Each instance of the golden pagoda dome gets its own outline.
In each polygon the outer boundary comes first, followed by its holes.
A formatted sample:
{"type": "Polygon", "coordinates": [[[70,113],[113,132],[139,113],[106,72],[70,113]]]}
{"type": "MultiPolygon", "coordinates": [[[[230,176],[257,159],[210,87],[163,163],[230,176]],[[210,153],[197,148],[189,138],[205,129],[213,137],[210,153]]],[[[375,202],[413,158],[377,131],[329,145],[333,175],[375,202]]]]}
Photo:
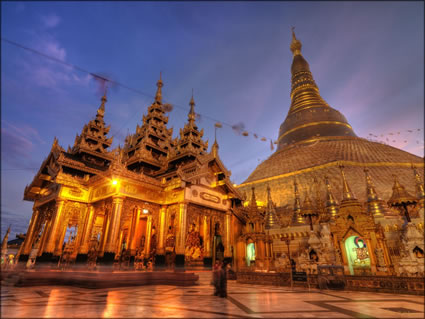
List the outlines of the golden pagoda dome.
{"type": "Polygon", "coordinates": [[[329,106],[320,94],[307,62],[301,53],[301,43],[295,36],[293,31],[291,49],[293,56],[291,86],[291,103],[287,116],[280,127],[277,150],[266,160],[261,163],[238,188],[242,191],[246,191],[251,187],[255,187],[258,198],[267,199],[267,183],[271,187],[276,207],[293,207],[293,181],[295,176],[299,185],[310,185],[313,178],[317,177],[321,191],[322,199],[326,200],[326,193],[325,176],[328,176],[328,182],[332,187],[336,200],[340,202],[344,193],[339,167],[343,164],[346,179],[357,199],[363,203],[367,202],[367,195],[364,182],[364,169],[367,168],[376,188],[383,200],[388,200],[392,194],[393,174],[399,175],[400,180],[409,192],[414,193],[415,189],[414,177],[411,168],[412,163],[416,166],[419,175],[423,178],[424,174],[424,159],[399,149],[381,143],[373,142],[357,136],[343,114],[329,106]]]}

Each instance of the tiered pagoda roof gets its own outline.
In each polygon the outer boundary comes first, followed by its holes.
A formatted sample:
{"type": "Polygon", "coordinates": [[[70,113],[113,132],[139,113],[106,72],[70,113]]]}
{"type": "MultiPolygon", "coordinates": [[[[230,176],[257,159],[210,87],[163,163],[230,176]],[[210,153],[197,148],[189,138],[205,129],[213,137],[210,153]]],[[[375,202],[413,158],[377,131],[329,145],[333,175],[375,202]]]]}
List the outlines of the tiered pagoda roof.
{"type": "Polygon", "coordinates": [[[154,102],[149,106],[147,116],[143,115],[143,123],[141,127],[137,125],[135,133],[127,137],[125,143],[124,148],[126,164],[128,169],[138,172],[142,172],[151,175],[163,168],[167,165],[167,160],[170,150],[174,147],[174,143],[172,139],[172,128],[167,129],[168,118],[165,114],[165,108],[162,102],[162,94],[161,89],[163,84],[161,76],[157,83],[157,91],[154,102]]]}

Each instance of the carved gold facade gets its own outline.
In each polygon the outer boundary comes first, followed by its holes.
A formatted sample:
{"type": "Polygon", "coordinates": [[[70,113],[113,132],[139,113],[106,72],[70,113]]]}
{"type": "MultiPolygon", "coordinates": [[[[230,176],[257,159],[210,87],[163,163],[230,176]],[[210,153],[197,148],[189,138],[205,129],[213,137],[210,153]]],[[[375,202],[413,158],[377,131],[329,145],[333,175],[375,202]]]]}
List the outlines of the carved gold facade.
{"type": "Polygon", "coordinates": [[[162,82],[160,78],[155,99],[144,116],[142,126],[137,125],[135,134],[127,136],[124,146],[111,150],[112,138],[108,138],[109,129],[104,122],[106,96],[102,97],[95,119],[85,125],[81,134],[77,136],[73,147],[65,151],[55,138],[50,152],[31,184],[25,188],[24,199],[34,202],[33,214],[25,241],[19,253],[21,261],[26,261],[33,247],[38,247],[37,264],[64,259],[65,251],[69,254],[67,258],[78,263],[85,263],[94,251],[99,264],[110,264],[127,254],[131,261],[141,256],[145,259],[152,259],[158,267],[170,259],[173,264],[198,266],[211,264],[215,258],[231,259],[234,243],[231,233],[231,223],[235,217],[234,200],[240,200],[240,194],[229,181],[230,172],[225,168],[218,155],[218,146],[216,142],[212,151],[208,153],[208,142],[202,140],[203,130],[199,131],[195,121],[195,103],[192,95],[188,120],[177,139],[172,139],[172,129],[167,128],[168,117],[164,115],[168,106],[162,103],[162,82]]]}

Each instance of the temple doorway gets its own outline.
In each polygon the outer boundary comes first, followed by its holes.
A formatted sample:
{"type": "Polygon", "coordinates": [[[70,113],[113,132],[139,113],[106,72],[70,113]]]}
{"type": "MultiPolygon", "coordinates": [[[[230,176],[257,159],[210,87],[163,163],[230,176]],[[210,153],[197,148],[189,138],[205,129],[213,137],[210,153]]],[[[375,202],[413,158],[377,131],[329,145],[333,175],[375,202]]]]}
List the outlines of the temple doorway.
{"type": "Polygon", "coordinates": [[[359,275],[363,274],[370,273],[371,268],[370,261],[370,257],[369,253],[368,248],[364,239],[358,236],[352,236],[346,239],[345,244],[347,259],[349,270],[351,275],[359,275]]]}

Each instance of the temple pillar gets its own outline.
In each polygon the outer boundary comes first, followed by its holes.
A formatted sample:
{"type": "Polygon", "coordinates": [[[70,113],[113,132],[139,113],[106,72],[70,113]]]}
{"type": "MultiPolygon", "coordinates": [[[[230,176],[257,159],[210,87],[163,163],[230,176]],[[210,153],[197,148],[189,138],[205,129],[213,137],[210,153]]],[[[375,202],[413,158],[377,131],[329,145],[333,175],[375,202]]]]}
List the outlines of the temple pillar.
{"type": "Polygon", "coordinates": [[[133,211],[133,216],[131,228],[129,248],[131,251],[131,255],[135,255],[135,251],[137,250],[137,243],[139,239],[140,235],[140,230],[139,232],[140,224],[141,209],[137,207],[137,209],[134,213],[133,211]]]}
{"type": "MultiPolygon", "coordinates": [[[[366,241],[368,249],[370,261],[372,275],[376,275],[377,270],[376,265],[377,264],[375,256],[374,251],[376,247],[375,242],[374,242],[372,246],[372,242],[370,238],[367,238],[366,241]]],[[[370,233],[373,234],[374,236],[374,233],[370,233]]]]}
{"type": "Polygon", "coordinates": [[[184,269],[185,257],[185,247],[186,235],[187,213],[187,204],[185,203],[180,203],[179,210],[178,229],[176,239],[176,255],[175,264],[176,268],[184,269]]]}
{"type": "Polygon", "coordinates": [[[57,234],[58,234],[57,238],[55,242],[55,247],[53,255],[59,260],[62,252],[62,248],[65,238],[66,232],[68,225],[65,223],[61,223],[61,226],[63,227],[59,227],[58,230],[57,234]]]}
{"type": "Polygon", "coordinates": [[[103,225],[102,226],[102,234],[99,245],[98,252],[98,257],[103,257],[106,241],[107,236],[109,229],[111,213],[112,212],[106,211],[104,213],[103,225]]]}
{"type": "Polygon", "coordinates": [[[165,264],[165,253],[164,244],[165,232],[166,208],[165,206],[161,206],[159,214],[159,231],[157,236],[158,240],[157,245],[157,250],[155,260],[155,266],[158,267],[163,267],[165,264]]]}
{"type": "Polygon", "coordinates": [[[123,205],[123,198],[118,196],[113,198],[111,215],[107,225],[107,230],[105,238],[105,243],[103,256],[100,262],[105,265],[111,267],[113,264],[115,258],[115,254],[117,247],[117,242],[119,238],[120,232],[120,228],[121,216],[123,205]]]}
{"type": "Polygon", "coordinates": [[[37,255],[38,257],[41,256],[44,251],[45,244],[48,236],[50,227],[51,225],[52,219],[46,216],[44,217],[45,221],[44,222],[44,226],[40,240],[39,251],[37,255]]]}
{"type": "Polygon", "coordinates": [[[203,222],[204,242],[203,246],[204,250],[204,257],[203,259],[204,267],[208,267],[208,268],[212,267],[211,245],[211,237],[210,230],[211,232],[210,223],[210,217],[204,214],[203,218],[203,222]]]}
{"type": "Polygon", "coordinates": [[[44,251],[40,257],[37,261],[40,263],[47,262],[52,262],[53,264],[58,262],[58,256],[53,256],[55,250],[55,246],[57,238],[59,234],[61,221],[63,217],[65,204],[65,200],[56,200],[55,211],[52,217],[50,228],[47,237],[44,247],[44,251]]]}
{"type": "Polygon", "coordinates": [[[38,209],[35,209],[32,215],[26,236],[24,241],[22,245],[22,250],[20,251],[19,258],[18,257],[19,262],[27,262],[29,257],[36,233],[35,231],[36,227],[37,225],[38,227],[40,213],[38,209]]]}
{"type": "Polygon", "coordinates": [[[87,261],[87,256],[89,249],[89,244],[91,239],[91,235],[93,227],[94,221],[94,217],[95,213],[93,205],[89,204],[88,203],[85,221],[83,230],[82,230],[80,246],[79,247],[79,251],[76,259],[76,263],[86,263],[87,261]]]}
{"type": "Polygon", "coordinates": [[[148,257],[150,253],[150,247],[152,231],[152,215],[150,214],[147,219],[146,234],[144,252],[145,256],[148,257]]]}
{"type": "Polygon", "coordinates": [[[225,262],[230,263],[232,262],[231,241],[231,224],[232,226],[231,219],[232,215],[230,211],[227,211],[225,215],[225,241],[224,260],[225,262]]]}

